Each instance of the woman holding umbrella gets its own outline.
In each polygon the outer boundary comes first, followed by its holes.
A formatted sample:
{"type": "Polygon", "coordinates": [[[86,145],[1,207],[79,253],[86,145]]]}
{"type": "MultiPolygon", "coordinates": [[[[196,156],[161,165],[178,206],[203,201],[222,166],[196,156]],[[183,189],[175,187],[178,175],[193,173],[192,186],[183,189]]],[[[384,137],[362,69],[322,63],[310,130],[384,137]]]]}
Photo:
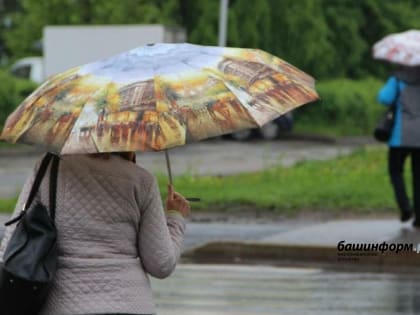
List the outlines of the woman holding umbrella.
{"type": "Polygon", "coordinates": [[[374,58],[384,59],[400,65],[397,71],[388,80],[378,95],[378,101],[387,106],[395,106],[394,124],[389,142],[388,168],[397,203],[401,212],[400,220],[406,223],[415,213],[414,227],[420,227],[420,112],[420,44],[420,31],[410,31],[387,36],[374,46],[374,58]],[[408,197],[403,176],[404,164],[409,156],[411,159],[411,166],[413,186],[413,203],[411,204],[408,197]]]}
{"type": "MultiPolygon", "coordinates": [[[[57,210],[55,220],[58,232],[60,254],[58,263],[59,267],[48,298],[41,314],[156,314],[148,275],[159,278],[166,278],[172,273],[180,256],[185,228],[185,218],[191,213],[188,201],[169,186],[166,202],[166,211],[164,211],[156,179],[148,171],[134,164],[134,152],[106,154],[69,155],[60,157],[57,186],[57,210]]],[[[26,183],[15,209],[20,210],[26,199],[34,178],[33,174],[26,183]]],[[[48,181],[42,181],[38,196],[43,203],[48,204],[48,181]]],[[[1,247],[0,258],[12,231],[8,228],[1,247]]]]}

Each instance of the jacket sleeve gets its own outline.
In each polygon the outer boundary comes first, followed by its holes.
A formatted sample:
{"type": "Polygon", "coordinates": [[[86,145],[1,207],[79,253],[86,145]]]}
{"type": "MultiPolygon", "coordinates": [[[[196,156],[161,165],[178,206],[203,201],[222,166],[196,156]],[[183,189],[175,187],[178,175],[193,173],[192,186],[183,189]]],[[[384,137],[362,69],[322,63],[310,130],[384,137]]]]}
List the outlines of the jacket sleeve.
{"type": "Polygon", "coordinates": [[[140,221],[138,246],[140,258],[145,269],[149,274],[157,278],[165,278],[169,276],[175,268],[177,262],[180,256],[182,248],[182,244],[185,230],[185,220],[182,215],[175,211],[170,211],[165,214],[156,180],[152,178],[150,190],[143,208],[142,215],[140,221]]]}
{"type": "Polygon", "coordinates": [[[386,83],[379,92],[377,97],[378,101],[384,105],[389,106],[395,102],[398,95],[398,81],[395,76],[391,76],[386,83]]]}

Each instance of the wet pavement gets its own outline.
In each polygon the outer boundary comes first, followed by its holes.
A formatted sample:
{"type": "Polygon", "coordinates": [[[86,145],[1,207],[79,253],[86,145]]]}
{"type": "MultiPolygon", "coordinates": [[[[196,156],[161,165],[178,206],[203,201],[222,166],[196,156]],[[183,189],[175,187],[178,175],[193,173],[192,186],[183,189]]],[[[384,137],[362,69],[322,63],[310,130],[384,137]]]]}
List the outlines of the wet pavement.
{"type": "Polygon", "coordinates": [[[209,242],[222,241],[261,241],[264,239],[272,238],[282,233],[290,232],[299,227],[305,226],[308,222],[295,220],[286,220],[284,221],[273,224],[265,223],[264,224],[235,222],[207,222],[203,223],[195,222],[188,222],[185,238],[184,249],[186,251],[209,242]]]}
{"type": "Polygon", "coordinates": [[[190,242],[198,242],[206,238],[208,242],[199,246],[187,248],[183,256],[185,262],[226,263],[239,262],[251,264],[257,264],[261,263],[279,266],[286,265],[315,266],[332,269],[380,272],[415,273],[420,275],[420,229],[414,228],[410,222],[402,224],[396,218],[348,219],[330,219],[326,221],[305,219],[280,221],[275,224],[244,224],[238,223],[235,229],[225,223],[204,225],[200,225],[196,223],[188,237],[190,242]],[[206,230],[214,228],[219,237],[214,237],[206,230]]]}
{"type": "MultiPolygon", "coordinates": [[[[219,241],[261,241],[266,238],[274,237],[280,233],[290,232],[299,227],[303,227],[309,223],[302,220],[286,220],[284,221],[273,224],[265,223],[255,223],[250,222],[246,223],[242,222],[187,222],[187,226],[184,244],[184,251],[187,251],[198,246],[200,246],[210,242],[219,241]]],[[[4,222],[6,222],[9,217],[8,215],[0,215],[0,241],[4,231],[4,222]]]]}
{"type": "Polygon", "coordinates": [[[420,314],[420,276],[383,273],[360,273],[336,272],[313,268],[278,268],[263,266],[209,265],[185,265],[181,264],[170,278],[163,280],[151,280],[157,299],[159,315],[262,315],[298,314],[323,315],[327,314],[336,315],[364,314],[375,315],[393,315],[400,314],[409,315],[420,314]]]}
{"type": "MultiPolygon", "coordinates": [[[[179,264],[173,275],[165,280],[151,279],[158,306],[158,315],[275,315],[286,314],[335,315],[366,314],[372,315],[411,314],[420,314],[420,273],[348,272],[319,268],[316,262],[307,264],[305,268],[294,268],[298,265],[289,262],[287,268],[264,265],[237,265],[179,264]]],[[[211,241],[220,240],[234,240],[267,242],[280,241],[292,243],[290,238],[291,234],[295,243],[300,244],[305,240],[310,244],[308,235],[313,233],[312,245],[320,244],[326,225],[333,231],[336,224],[336,232],[328,234],[332,237],[346,237],[346,230],[351,229],[351,225],[359,224],[359,232],[363,230],[364,234],[354,233],[359,237],[350,239],[360,241],[383,240],[384,234],[393,240],[396,232],[412,231],[407,225],[401,225],[394,221],[378,221],[376,228],[366,228],[375,221],[353,221],[310,222],[286,220],[275,224],[256,224],[227,222],[205,223],[190,222],[187,226],[186,249],[211,241]]],[[[330,241],[324,236],[324,243],[330,241]]],[[[0,222],[6,218],[1,215],[0,222]]]]}
{"type": "Polygon", "coordinates": [[[412,226],[412,220],[405,223],[400,223],[395,214],[395,218],[383,219],[376,219],[330,220],[327,222],[311,222],[308,224],[303,224],[294,229],[285,230],[273,235],[264,238],[259,241],[265,244],[280,244],[333,247],[337,247],[337,244],[341,241],[356,243],[379,243],[383,242],[394,243],[412,243],[416,245],[420,243],[420,230],[412,226]]]}
{"type": "MultiPolygon", "coordinates": [[[[212,140],[191,144],[187,146],[179,147],[170,150],[172,169],[174,175],[186,174],[197,175],[226,175],[247,172],[259,171],[272,166],[290,166],[302,160],[325,160],[348,154],[362,145],[366,144],[366,141],[359,142],[327,143],[316,141],[260,141],[256,140],[245,142],[222,140],[212,140]]],[[[0,198],[15,196],[20,189],[40,154],[35,154],[31,151],[26,154],[8,154],[7,149],[1,149],[0,154],[0,198]]],[[[166,164],[163,153],[155,152],[139,153],[137,157],[137,163],[154,173],[166,173],[166,164]]]]}

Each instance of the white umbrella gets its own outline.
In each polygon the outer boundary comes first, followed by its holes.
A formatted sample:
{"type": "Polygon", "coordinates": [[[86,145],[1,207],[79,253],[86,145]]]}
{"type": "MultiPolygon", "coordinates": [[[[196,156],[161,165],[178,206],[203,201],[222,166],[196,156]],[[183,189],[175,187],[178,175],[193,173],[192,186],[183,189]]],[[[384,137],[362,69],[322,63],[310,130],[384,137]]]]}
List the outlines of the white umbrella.
{"type": "Polygon", "coordinates": [[[392,34],[385,37],[381,40],[376,43],[373,47],[373,58],[385,60],[390,62],[408,66],[413,66],[420,65],[420,30],[410,30],[405,32],[392,34]]]}

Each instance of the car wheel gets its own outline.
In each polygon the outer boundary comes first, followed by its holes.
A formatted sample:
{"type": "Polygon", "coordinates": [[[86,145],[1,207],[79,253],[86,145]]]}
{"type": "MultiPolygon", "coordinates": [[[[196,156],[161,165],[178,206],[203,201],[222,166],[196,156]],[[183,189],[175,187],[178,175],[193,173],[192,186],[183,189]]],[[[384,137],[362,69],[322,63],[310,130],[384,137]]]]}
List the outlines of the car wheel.
{"type": "Polygon", "coordinates": [[[233,133],[231,135],[232,138],[239,141],[244,141],[250,139],[252,134],[252,130],[250,129],[246,129],[248,130],[244,130],[233,133]]]}
{"type": "Polygon", "coordinates": [[[260,133],[264,140],[272,140],[277,138],[279,134],[279,126],[275,123],[273,122],[269,122],[260,128],[260,133]]]}

